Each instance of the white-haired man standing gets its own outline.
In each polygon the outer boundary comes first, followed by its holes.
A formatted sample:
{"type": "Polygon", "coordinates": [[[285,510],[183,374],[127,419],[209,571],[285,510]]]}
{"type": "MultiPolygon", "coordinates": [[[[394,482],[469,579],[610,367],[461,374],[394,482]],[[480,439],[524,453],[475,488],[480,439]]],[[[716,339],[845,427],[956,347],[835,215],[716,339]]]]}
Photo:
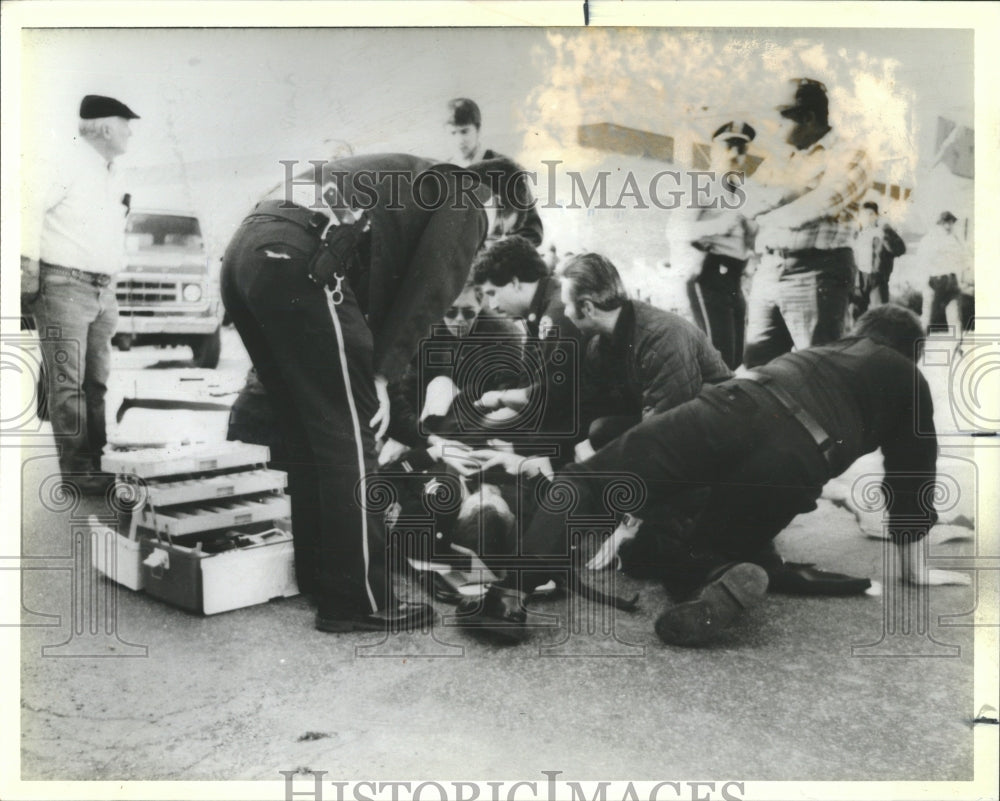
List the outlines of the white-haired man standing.
{"type": "Polygon", "coordinates": [[[52,179],[39,188],[42,208],[26,222],[32,229],[40,223],[40,232],[25,233],[22,257],[22,296],[36,321],[47,380],[48,404],[63,477],[87,494],[104,492],[109,478],[100,474],[100,458],[105,442],[105,398],[110,367],[111,342],[119,317],[112,276],[123,267],[125,219],[129,208],[114,169],[115,159],[126,152],[131,133],[130,120],[139,118],[127,105],[111,97],[86,95],[80,105],[79,137],[61,162],[53,164],[52,179]]]}

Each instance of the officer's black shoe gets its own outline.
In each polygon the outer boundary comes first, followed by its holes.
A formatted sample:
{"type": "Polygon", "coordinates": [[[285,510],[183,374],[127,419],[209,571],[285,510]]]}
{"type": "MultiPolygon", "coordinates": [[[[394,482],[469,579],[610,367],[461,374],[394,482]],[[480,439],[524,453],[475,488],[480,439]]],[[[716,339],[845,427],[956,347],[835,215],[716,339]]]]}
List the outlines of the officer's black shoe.
{"type": "Polygon", "coordinates": [[[750,563],[731,563],[718,568],[709,575],[708,581],[697,593],[693,599],[670,607],[660,615],[655,624],[656,633],[663,642],[674,645],[700,645],[711,641],[733,624],[745,610],[761,601],[766,593],[768,585],[767,572],[758,565],[750,563]]]}
{"type": "Polygon", "coordinates": [[[381,631],[390,632],[411,631],[431,626],[434,620],[434,611],[429,605],[398,601],[394,606],[374,612],[345,613],[338,609],[334,609],[321,602],[317,613],[315,625],[318,630],[333,633],[339,633],[355,631],[381,631]]]}
{"type": "Polygon", "coordinates": [[[871,587],[871,581],[866,578],[855,577],[844,574],[817,569],[812,564],[794,563],[788,562],[775,569],[768,569],[769,585],[769,592],[797,595],[845,596],[861,594],[871,587]]]}
{"type": "Polygon", "coordinates": [[[784,562],[772,543],[770,543],[751,557],[751,561],[763,567],[767,572],[769,580],[768,592],[797,595],[834,596],[846,596],[864,593],[872,585],[869,579],[850,576],[845,574],[821,570],[810,563],[784,562]]]}
{"type": "Polygon", "coordinates": [[[482,598],[466,598],[461,601],[456,610],[456,626],[484,633],[506,642],[519,642],[524,640],[528,634],[526,627],[527,614],[524,608],[526,593],[492,584],[482,598]]]}

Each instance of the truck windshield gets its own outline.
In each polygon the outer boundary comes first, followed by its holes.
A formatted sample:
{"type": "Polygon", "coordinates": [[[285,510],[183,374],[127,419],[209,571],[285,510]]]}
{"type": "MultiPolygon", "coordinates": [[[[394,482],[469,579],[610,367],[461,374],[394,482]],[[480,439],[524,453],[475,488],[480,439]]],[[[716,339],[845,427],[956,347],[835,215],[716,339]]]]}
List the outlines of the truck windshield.
{"type": "Polygon", "coordinates": [[[128,216],[126,227],[126,249],[131,252],[155,249],[168,249],[191,253],[196,253],[205,250],[199,223],[196,217],[135,212],[128,216]]]}

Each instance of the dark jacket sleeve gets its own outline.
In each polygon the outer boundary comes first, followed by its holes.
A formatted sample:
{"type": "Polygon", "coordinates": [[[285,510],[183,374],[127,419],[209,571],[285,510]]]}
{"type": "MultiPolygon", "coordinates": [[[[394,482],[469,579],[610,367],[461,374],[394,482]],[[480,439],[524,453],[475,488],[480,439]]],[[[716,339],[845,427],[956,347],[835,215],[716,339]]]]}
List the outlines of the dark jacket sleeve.
{"type": "Polygon", "coordinates": [[[894,542],[899,542],[907,533],[911,539],[921,539],[938,519],[933,500],[936,477],[937,442],[933,419],[933,404],[926,379],[917,372],[916,384],[911,380],[901,382],[898,414],[894,416],[894,423],[881,446],[884,459],[885,483],[888,496],[889,533],[894,542]]]}
{"type": "Polygon", "coordinates": [[[897,232],[893,228],[888,225],[883,225],[883,231],[884,235],[883,240],[883,248],[889,252],[892,256],[897,257],[906,253],[906,247],[904,242],[897,232]]]}
{"type": "Polygon", "coordinates": [[[420,341],[459,295],[465,283],[474,257],[486,234],[487,218],[484,211],[467,204],[467,208],[460,208],[449,199],[431,216],[404,273],[395,301],[385,317],[385,323],[375,337],[375,371],[391,381],[399,378],[415,354],[420,341]]]}
{"type": "Polygon", "coordinates": [[[426,446],[426,440],[419,432],[419,405],[422,400],[419,396],[420,391],[418,374],[415,364],[411,362],[400,379],[391,383],[388,387],[391,413],[387,435],[392,438],[412,448],[426,446]]]}
{"type": "Polygon", "coordinates": [[[716,384],[727,380],[732,377],[733,373],[725,363],[720,353],[706,336],[698,336],[698,357],[703,383],[716,384]]]}
{"type": "Polygon", "coordinates": [[[517,216],[514,228],[510,233],[514,235],[520,236],[528,241],[536,247],[540,246],[544,237],[544,231],[542,222],[537,210],[537,202],[533,202],[530,208],[519,212],[517,216]]]}

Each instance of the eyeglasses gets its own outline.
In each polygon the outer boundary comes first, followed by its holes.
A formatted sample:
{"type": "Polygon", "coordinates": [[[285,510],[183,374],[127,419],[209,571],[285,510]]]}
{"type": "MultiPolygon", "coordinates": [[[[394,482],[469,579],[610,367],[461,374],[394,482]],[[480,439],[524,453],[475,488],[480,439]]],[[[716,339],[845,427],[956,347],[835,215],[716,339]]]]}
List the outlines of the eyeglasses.
{"type": "Polygon", "coordinates": [[[478,310],[471,307],[458,307],[452,306],[444,314],[445,318],[454,319],[461,315],[465,321],[470,321],[475,319],[478,314],[478,310]]]}

